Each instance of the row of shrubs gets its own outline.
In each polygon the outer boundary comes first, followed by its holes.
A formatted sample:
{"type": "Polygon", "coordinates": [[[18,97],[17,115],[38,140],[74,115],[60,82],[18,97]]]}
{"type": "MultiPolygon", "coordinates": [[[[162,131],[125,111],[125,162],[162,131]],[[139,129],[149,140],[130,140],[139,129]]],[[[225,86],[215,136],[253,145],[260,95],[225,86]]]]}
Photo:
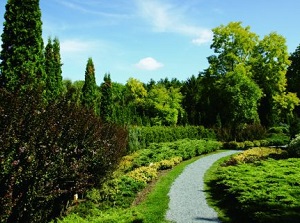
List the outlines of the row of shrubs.
{"type": "Polygon", "coordinates": [[[244,126],[238,131],[233,134],[233,129],[227,128],[222,128],[208,129],[201,126],[178,126],[174,127],[162,126],[154,126],[150,127],[142,126],[135,126],[129,127],[129,134],[128,149],[129,153],[142,149],[148,148],[149,145],[153,143],[171,142],[183,139],[216,139],[223,142],[228,142],[224,144],[225,148],[236,149],[243,149],[255,146],[279,146],[286,145],[290,139],[288,126],[283,126],[273,127],[267,130],[267,129],[259,124],[249,124],[244,126]]]}
{"type": "Polygon", "coordinates": [[[171,142],[187,138],[190,139],[216,139],[215,132],[211,129],[207,129],[202,126],[178,126],[174,127],[162,126],[154,126],[150,127],[142,126],[134,126],[129,128],[129,137],[128,148],[129,152],[133,152],[138,150],[147,148],[151,143],[171,142]]]}
{"type": "Polygon", "coordinates": [[[0,223],[19,222],[26,223],[45,222],[59,215],[64,208],[66,204],[75,193],[82,194],[89,188],[101,185],[105,180],[107,175],[114,170],[125,153],[128,135],[127,130],[114,125],[102,123],[94,113],[76,105],[63,98],[56,102],[46,104],[40,97],[39,92],[29,92],[25,95],[12,95],[1,90],[0,95],[0,201],[0,223]]]}
{"type": "Polygon", "coordinates": [[[286,158],[287,152],[281,149],[257,148],[245,152],[241,154],[236,155],[227,161],[215,171],[208,182],[212,196],[221,210],[223,210],[230,219],[220,219],[224,222],[259,222],[263,223],[274,222],[288,222],[293,223],[299,222],[300,216],[300,195],[299,191],[300,185],[300,174],[299,172],[300,160],[296,158],[286,158]]]}
{"type": "MultiPolygon", "coordinates": [[[[142,190],[148,183],[156,178],[160,170],[170,169],[184,160],[203,154],[215,151],[221,148],[221,143],[211,140],[197,140],[185,139],[173,142],[163,143],[154,143],[150,145],[148,149],[144,149],[123,157],[118,168],[114,173],[112,179],[107,181],[100,189],[93,189],[88,192],[85,198],[85,201],[79,205],[67,216],[58,222],[65,223],[71,222],[75,219],[89,219],[90,222],[120,222],[120,218],[124,222],[135,222],[127,219],[127,212],[131,212],[131,209],[127,209],[131,206],[135,199],[138,192],[142,190]],[[123,213],[121,218],[120,214],[114,214],[115,212],[119,213],[123,213]],[[127,210],[122,212],[120,210],[127,210]]],[[[132,214],[128,214],[128,216],[132,216],[132,214]]]]}
{"type": "Polygon", "coordinates": [[[223,144],[223,148],[226,149],[231,149],[242,150],[247,149],[253,147],[257,147],[276,146],[286,146],[288,145],[290,141],[290,137],[286,134],[280,133],[269,133],[266,138],[259,140],[248,141],[248,140],[242,142],[234,141],[224,142],[223,144]]]}

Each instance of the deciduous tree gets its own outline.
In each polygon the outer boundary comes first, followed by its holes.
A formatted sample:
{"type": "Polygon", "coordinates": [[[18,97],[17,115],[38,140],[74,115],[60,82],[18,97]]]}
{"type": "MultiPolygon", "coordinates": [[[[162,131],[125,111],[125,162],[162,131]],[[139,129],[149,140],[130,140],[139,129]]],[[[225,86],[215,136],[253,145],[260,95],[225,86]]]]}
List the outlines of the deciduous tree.
{"type": "Polygon", "coordinates": [[[169,125],[173,126],[177,124],[178,116],[181,112],[182,115],[182,108],[181,103],[183,98],[179,88],[175,88],[171,87],[168,89],[161,84],[155,86],[149,91],[147,99],[147,103],[149,115],[152,121],[152,124],[157,125],[169,125]]]}
{"type": "MultiPolygon", "coordinates": [[[[284,37],[276,33],[271,33],[263,38],[259,43],[257,47],[253,56],[253,64],[252,69],[253,77],[256,82],[264,92],[264,96],[261,101],[259,109],[260,119],[264,125],[274,125],[281,121],[279,114],[282,114],[285,110],[285,105],[280,103],[283,100],[274,100],[274,98],[282,97],[286,97],[287,93],[286,92],[287,81],[286,76],[287,69],[290,64],[288,51],[287,50],[286,41],[284,37]]],[[[295,100],[289,101],[291,102],[295,100]]]]}
{"type": "Polygon", "coordinates": [[[220,103],[222,103],[220,114],[221,119],[225,125],[233,128],[233,134],[236,134],[238,129],[239,125],[243,124],[259,122],[258,109],[258,104],[259,100],[262,96],[262,92],[258,85],[248,76],[245,68],[242,64],[236,66],[233,71],[225,74],[217,83],[219,90],[220,103]]]}

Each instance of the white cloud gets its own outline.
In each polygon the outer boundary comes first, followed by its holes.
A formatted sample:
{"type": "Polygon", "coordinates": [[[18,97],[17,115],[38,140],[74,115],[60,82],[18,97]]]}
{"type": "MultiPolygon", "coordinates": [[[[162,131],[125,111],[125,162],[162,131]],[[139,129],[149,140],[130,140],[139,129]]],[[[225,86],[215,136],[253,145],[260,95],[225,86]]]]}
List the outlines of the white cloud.
{"type": "Polygon", "coordinates": [[[177,6],[160,2],[156,0],[136,0],[139,13],[140,16],[149,22],[152,26],[154,31],[163,32],[171,32],[192,37],[193,38],[192,43],[199,45],[212,41],[212,32],[210,29],[197,26],[190,24],[186,21],[185,15],[186,11],[177,6]]]}
{"type": "Polygon", "coordinates": [[[83,41],[76,39],[67,39],[69,40],[65,40],[60,43],[61,52],[64,53],[69,53],[82,52],[86,52],[92,50],[96,47],[97,43],[96,43],[92,41],[83,41]]]}
{"type": "Polygon", "coordinates": [[[156,70],[164,66],[164,65],[153,58],[151,57],[146,57],[148,58],[144,58],[139,61],[135,66],[140,69],[145,70],[156,70]]]}
{"type": "Polygon", "coordinates": [[[213,35],[212,31],[204,30],[202,30],[202,31],[198,38],[193,39],[192,42],[193,43],[197,45],[200,45],[211,41],[213,37],[213,35]]]}

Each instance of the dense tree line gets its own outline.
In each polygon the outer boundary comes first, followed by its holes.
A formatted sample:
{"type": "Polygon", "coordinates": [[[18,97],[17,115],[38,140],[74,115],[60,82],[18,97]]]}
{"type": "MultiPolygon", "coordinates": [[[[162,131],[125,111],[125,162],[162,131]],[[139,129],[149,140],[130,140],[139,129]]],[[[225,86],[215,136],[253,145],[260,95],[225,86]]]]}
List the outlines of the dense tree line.
{"type": "MultiPolygon", "coordinates": [[[[181,125],[203,125],[208,127],[227,128],[232,129],[233,133],[248,124],[259,124],[268,127],[284,124],[291,124],[297,120],[299,100],[297,96],[299,92],[298,86],[299,82],[299,46],[293,54],[289,55],[284,37],[276,33],[271,33],[260,39],[258,35],[252,32],[249,26],[245,27],[239,22],[233,22],[213,29],[214,35],[211,47],[215,53],[208,57],[209,67],[196,76],[192,76],[183,82],[174,78],[170,80],[166,78],[158,81],[151,80],[147,83],[143,83],[135,78],[131,78],[124,84],[112,82],[109,75],[105,74],[103,82],[98,89],[98,95],[100,99],[95,105],[103,119],[125,125],[166,125],[170,126],[181,125]]],[[[74,82],[72,86],[78,89],[73,92],[81,93],[79,82],[74,82]]]]}

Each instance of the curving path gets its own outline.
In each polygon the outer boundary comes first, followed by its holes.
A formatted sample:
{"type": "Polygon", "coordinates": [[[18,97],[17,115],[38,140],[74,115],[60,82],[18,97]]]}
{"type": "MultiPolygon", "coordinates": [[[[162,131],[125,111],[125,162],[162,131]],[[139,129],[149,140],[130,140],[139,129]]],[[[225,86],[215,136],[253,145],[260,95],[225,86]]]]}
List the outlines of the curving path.
{"type": "Polygon", "coordinates": [[[205,196],[203,178],[205,173],[210,167],[214,162],[223,157],[239,152],[230,150],[225,152],[220,153],[211,155],[201,158],[193,163],[187,166],[185,169],[173,183],[169,192],[170,201],[169,204],[169,209],[166,214],[166,219],[178,223],[201,223],[220,222],[218,219],[217,214],[212,208],[208,206],[205,196]]]}

